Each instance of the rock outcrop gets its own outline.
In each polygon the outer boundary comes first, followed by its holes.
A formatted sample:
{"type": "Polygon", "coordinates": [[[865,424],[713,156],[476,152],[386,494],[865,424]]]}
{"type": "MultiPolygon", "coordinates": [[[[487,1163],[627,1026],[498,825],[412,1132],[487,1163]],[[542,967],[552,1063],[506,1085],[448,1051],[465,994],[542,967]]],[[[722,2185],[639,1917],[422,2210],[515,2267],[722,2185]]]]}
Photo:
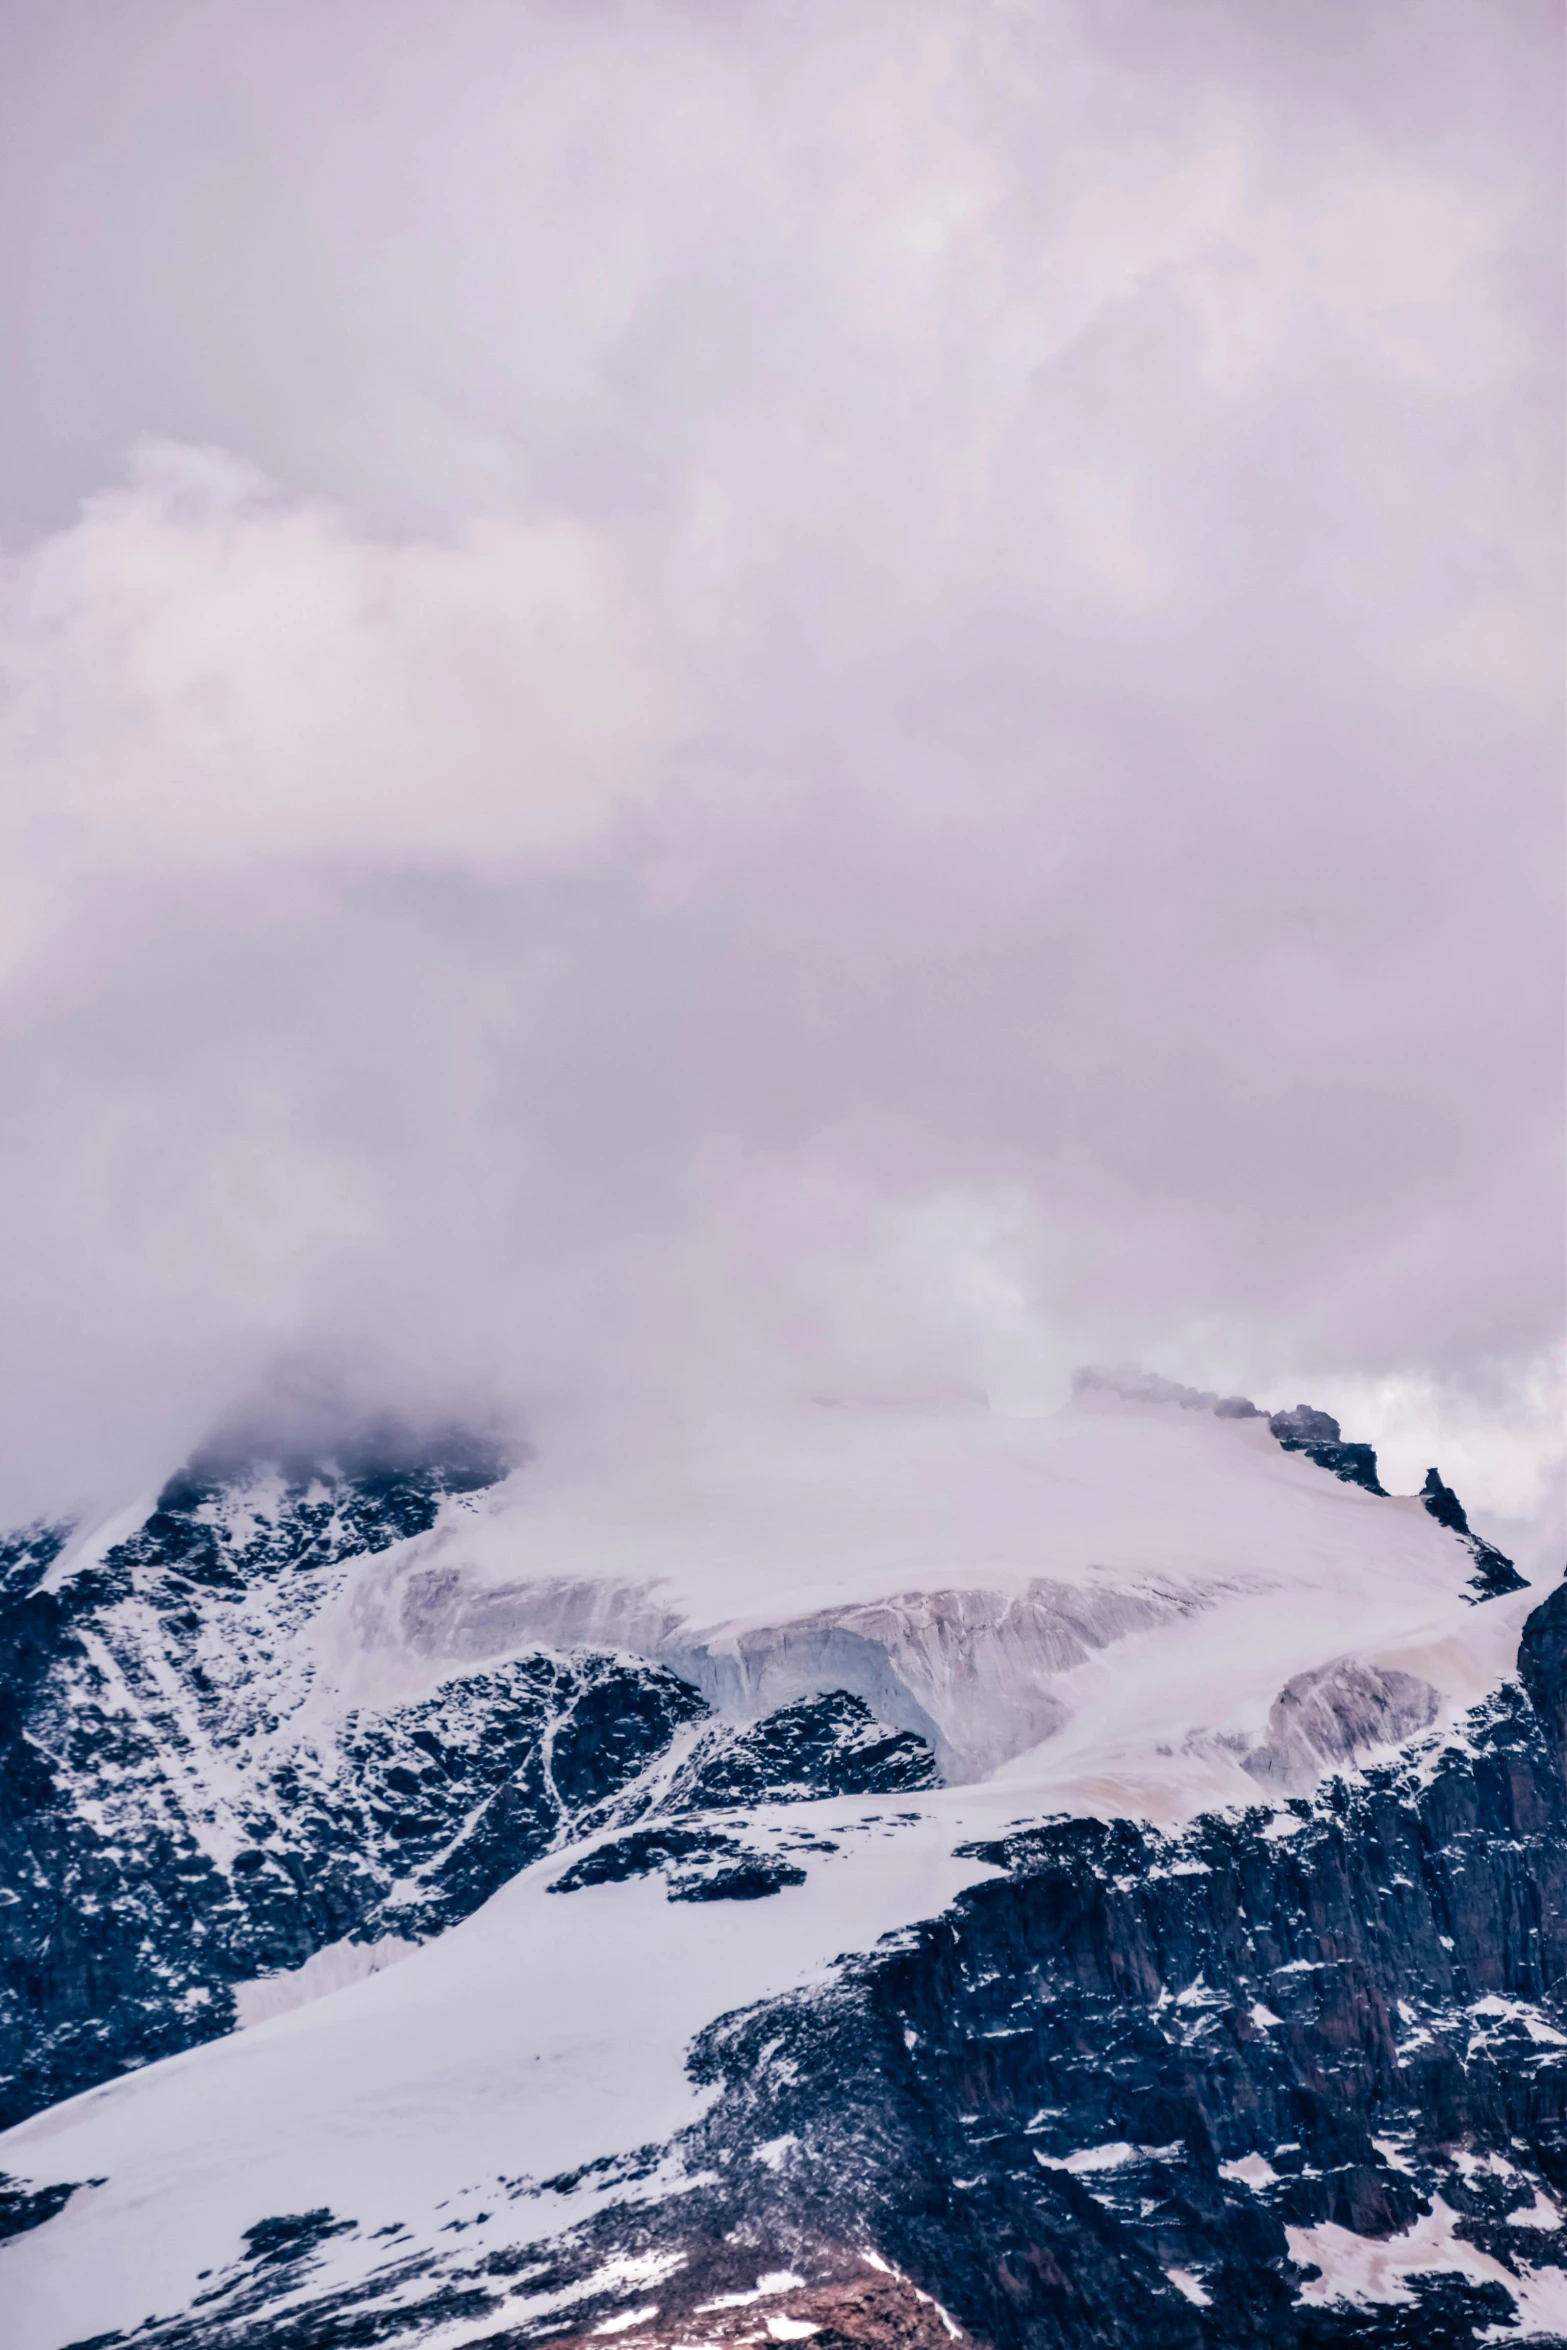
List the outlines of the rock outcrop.
{"type": "Polygon", "coordinates": [[[1271,1433],[1285,1450],[1299,1451],[1332,1474],[1375,1495],[1386,1495],[1378,1476],[1375,1450],[1370,1444],[1343,1441],[1339,1422],[1327,1413],[1303,1404],[1272,1415],[1267,1422],[1271,1433]]]}
{"type": "Polygon", "coordinates": [[[1510,1559],[1500,1550],[1472,1532],[1466,1512],[1455,1491],[1444,1483],[1436,1467],[1429,1468],[1421,1496],[1427,1512],[1440,1524],[1458,1535],[1472,1554],[1477,1568],[1470,1587],[1477,1598],[1490,1598],[1528,1587],[1510,1559]]]}
{"type": "Polygon", "coordinates": [[[1544,1602],[1531,1613],[1524,1626],[1519,1655],[1520,1678],[1559,1758],[1567,1765],[1567,1582],[1559,1583],[1544,1602]]]}
{"type": "Polygon", "coordinates": [[[1398,1745],[1434,1721],[1439,1707],[1439,1693],[1422,1678],[1347,1658],[1290,1680],[1270,1710],[1267,1740],[1244,1757],[1241,1767],[1265,1787],[1293,1791],[1314,1786],[1328,1767],[1351,1765],[1376,1748],[1398,1745]]]}

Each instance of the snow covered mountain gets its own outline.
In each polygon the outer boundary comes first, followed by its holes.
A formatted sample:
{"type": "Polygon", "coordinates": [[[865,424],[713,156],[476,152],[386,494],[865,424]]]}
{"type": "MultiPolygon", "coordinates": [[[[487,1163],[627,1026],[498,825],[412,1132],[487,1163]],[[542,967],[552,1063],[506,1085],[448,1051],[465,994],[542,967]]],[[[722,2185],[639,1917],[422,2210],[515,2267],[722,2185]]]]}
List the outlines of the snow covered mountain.
{"type": "Polygon", "coordinates": [[[1531,1593],[1438,1476],[1399,1499],[1329,1418],[1094,1374],[1054,1419],[820,1405],[779,1420],[598,1437],[561,1427],[516,1466],[473,1436],[374,1428],[326,1445],[219,1446],[110,1525],[27,1529],[3,1550],[0,1761],[0,2056],[6,2073],[0,2300],[16,2350],[130,2342],[182,2350],[554,2341],[1076,2344],[1422,2344],[1567,2340],[1567,1593],[1531,1593]]]}

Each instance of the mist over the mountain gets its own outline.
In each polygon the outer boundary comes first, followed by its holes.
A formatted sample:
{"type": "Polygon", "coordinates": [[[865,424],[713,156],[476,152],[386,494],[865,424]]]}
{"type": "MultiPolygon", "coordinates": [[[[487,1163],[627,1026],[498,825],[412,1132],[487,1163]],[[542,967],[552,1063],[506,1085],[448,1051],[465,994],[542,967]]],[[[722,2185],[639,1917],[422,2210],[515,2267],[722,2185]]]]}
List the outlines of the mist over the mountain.
{"type": "Polygon", "coordinates": [[[319,1363],[367,1408],[421,1417],[692,1413],[748,1395],[984,1393],[1012,1411],[1059,1401],[1078,1362],[1135,1360],[1220,1389],[1333,1408],[1408,1492],[1436,1459],[1479,1513],[1538,1522],[1560,1451],[1559,13],[1542,5],[1341,8],[821,5],[95,7],[53,0],[0,22],[0,529],[3,985],[0,1361],[8,1519],[150,1486],[281,1361],[319,1363]]]}

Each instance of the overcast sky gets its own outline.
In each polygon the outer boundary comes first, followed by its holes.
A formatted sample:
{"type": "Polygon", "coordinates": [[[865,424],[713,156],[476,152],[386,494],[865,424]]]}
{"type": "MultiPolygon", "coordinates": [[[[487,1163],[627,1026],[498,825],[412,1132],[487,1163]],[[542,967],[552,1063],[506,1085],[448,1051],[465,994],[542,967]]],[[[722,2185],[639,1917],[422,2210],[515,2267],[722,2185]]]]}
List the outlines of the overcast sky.
{"type": "Polygon", "coordinates": [[[0,0],[0,1208],[4,1502],[26,1512],[153,1475],[280,1354],[328,1356],[386,1395],[580,1404],[980,1389],[1006,1409],[1042,1409],[1091,1358],[1339,1410],[1411,1485],[1431,1458],[1492,1511],[1535,1514],[1558,1440],[1562,1259],[1560,11],[1553,0],[624,0],[0,0]]]}

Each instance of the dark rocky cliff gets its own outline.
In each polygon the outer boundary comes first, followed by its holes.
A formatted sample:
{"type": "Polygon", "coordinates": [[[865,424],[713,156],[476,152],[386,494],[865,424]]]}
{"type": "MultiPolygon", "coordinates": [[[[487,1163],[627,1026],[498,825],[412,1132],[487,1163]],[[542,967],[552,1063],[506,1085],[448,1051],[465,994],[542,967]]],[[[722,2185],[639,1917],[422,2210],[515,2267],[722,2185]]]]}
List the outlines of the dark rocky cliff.
{"type": "Polygon", "coordinates": [[[1567,2198],[1567,1807],[1559,1713],[1567,1674],[1567,1593],[1530,1619],[1525,1691],[1511,1684],[1472,1717],[1468,1740],[1334,1786],[1282,1814],[1203,1819],[1174,1839],[1122,1822],[1059,1820],[985,1850],[1006,1872],[843,1979],[830,1995],[788,1999],[714,2026],[697,2051],[697,2071],[723,2091],[687,2160],[720,2176],[700,2237],[722,2245],[737,2227],[805,2275],[830,2248],[873,2244],[996,2350],[1123,2345],[1466,2346],[1512,2330],[1506,2274],[1567,2261],[1562,2231],[1524,2224],[1540,2187],[1567,2198]],[[1479,2284],[1447,2269],[1409,2279],[1407,2301],[1380,2308],[1312,2307],[1285,2230],[1331,2223],[1362,2236],[1390,2237],[1432,2211],[1436,2196],[1498,2275],[1479,2284]],[[791,2150],[775,2173],[744,2160],[746,2148],[788,2136],[791,2150]]]}
{"type": "Polygon", "coordinates": [[[1567,1582],[1558,1585],[1526,1621],[1520,1645],[1519,1668],[1521,1680],[1544,1725],[1548,1741],[1567,1766],[1567,1582]]]}

